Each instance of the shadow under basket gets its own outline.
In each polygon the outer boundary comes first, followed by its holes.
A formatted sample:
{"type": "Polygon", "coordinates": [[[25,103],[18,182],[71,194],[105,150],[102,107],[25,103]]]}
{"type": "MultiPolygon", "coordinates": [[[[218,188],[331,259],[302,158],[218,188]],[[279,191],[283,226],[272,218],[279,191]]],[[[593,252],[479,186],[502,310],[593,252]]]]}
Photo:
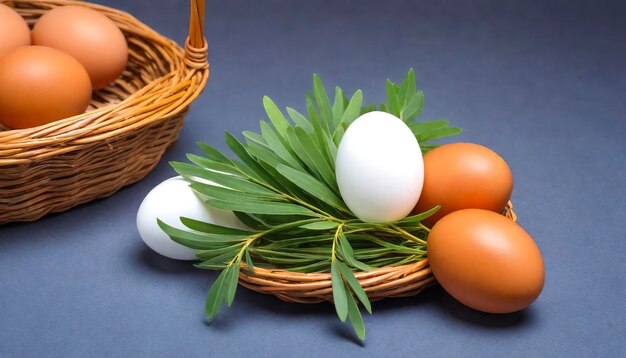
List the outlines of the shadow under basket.
{"type": "Polygon", "coordinates": [[[190,30],[184,50],[171,40],[159,34],[128,14],[111,8],[80,1],[32,1],[16,0],[3,3],[16,10],[32,26],[40,16],[57,6],[74,5],[87,7],[105,15],[115,22],[125,35],[129,48],[128,66],[117,80],[106,88],[95,92],[86,113],[33,128],[18,130],[0,129],[0,224],[18,221],[33,221],[49,213],[64,211],[80,204],[111,195],[124,186],[139,181],[157,165],[165,150],[176,141],[189,106],[203,90],[209,75],[207,56],[207,44],[204,38],[204,0],[191,0],[190,30]]]}
{"type": "MultiPolygon", "coordinates": [[[[242,263],[239,279],[240,284],[247,288],[261,293],[272,294],[285,301],[299,303],[317,303],[325,301],[332,301],[332,291],[331,274],[327,272],[319,273],[300,273],[283,270],[273,270],[255,267],[253,273],[249,270],[246,264],[242,263]]],[[[416,295],[424,289],[436,284],[427,260],[425,259],[414,263],[396,266],[386,266],[366,272],[356,272],[355,276],[367,294],[370,300],[374,301],[390,297],[406,297],[416,295]]],[[[516,223],[517,218],[510,201],[502,214],[516,223]]]]}

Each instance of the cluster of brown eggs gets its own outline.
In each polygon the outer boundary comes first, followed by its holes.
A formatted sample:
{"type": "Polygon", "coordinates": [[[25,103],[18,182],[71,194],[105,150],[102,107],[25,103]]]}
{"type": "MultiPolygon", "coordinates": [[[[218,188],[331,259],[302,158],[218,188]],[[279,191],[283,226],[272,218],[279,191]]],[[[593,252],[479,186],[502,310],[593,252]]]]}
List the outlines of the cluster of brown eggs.
{"type": "Polygon", "coordinates": [[[27,23],[18,13],[8,6],[0,4],[0,123],[11,129],[20,129],[34,127],[83,113],[89,105],[93,91],[104,88],[120,76],[126,67],[128,58],[128,48],[126,40],[122,32],[112,20],[97,11],[82,6],[63,6],[52,9],[39,18],[31,31],[27,23]]]}

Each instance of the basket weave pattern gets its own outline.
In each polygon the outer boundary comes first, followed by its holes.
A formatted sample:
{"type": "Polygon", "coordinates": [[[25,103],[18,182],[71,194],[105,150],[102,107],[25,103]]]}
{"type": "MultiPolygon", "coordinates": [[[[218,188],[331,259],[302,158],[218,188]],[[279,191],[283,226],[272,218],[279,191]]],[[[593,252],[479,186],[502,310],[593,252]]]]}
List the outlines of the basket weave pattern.
{"type": "MultiPolygon", "coordinates": [[[[239,278],[240,285],[261,293],[272,294],[287,302],[306,303],[317,303],[325,301],[332,301],[332,286],[330,273],[299,273],[282,270],[273,270],[255,267],[253,274],[243,263],[239,278]]],[[[424,289],[437,283],[428,264],[428,259],[424,260],[415,263],[397,266],[388,266],[365,272],[354,273],[357,279],[371,300],[378,300],[389,297],[404,297],[416,295],[424,289]]],[[[517,217],[509,201],[503,215],[515,222],[517,217]]]]}
{"type": "Polygon", "coordinates": [[[85,202],[111,195],[124,186],[140,180],[155,167],[166,149],[176,141],[189,105],[200,93],[208,80],[207,44],[204,38],[204,0],[191,0],[190,32],[184,49],[156,32],[128,14],[114,9],[79,1],[36,1],[17,0],[6,3],[24,17],[31,27],[42,14],[55,7],[67,5],[84,6],[103,13],[115,22],[123,32],[129,45],[129,63],[121,77],[107,88],[95,92],[86,113],[34,128],[19,130],[0,129],[0,223],[35,220],[51,212],[60,212],[85,202]]]}

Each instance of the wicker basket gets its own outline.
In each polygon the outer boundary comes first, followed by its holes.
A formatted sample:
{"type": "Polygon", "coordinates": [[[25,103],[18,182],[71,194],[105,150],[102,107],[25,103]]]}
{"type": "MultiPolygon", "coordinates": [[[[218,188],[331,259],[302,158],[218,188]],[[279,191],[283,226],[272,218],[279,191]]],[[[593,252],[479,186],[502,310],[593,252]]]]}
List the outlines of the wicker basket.
{"type": "MultiPolygon", "coordinates": [[[[253,273],[248,270],[246,265],[242,264],[239,279],[240,284],[250,289],[261,293],[272,294],[287,302],[306,303],[317,303],[325,301],[332,301],[331,273],[299,273],[282,270],[271,270],[255,267],[253,273]]],[[[355,273],[356,277],[371,300],[378,300],[390,297],[404,297],[416,295],[424,289],[436,283],[435,279],[431,272],[427,259],[415,263],[398,266],[388,266],[365,272],[355,273]]],[[[503,214],[514,222],[518,219],[510,201],[503,214]]]]}
{"type": "Polygon", "coordinates": [[[118,25],[126,37],[129,47],[129,59],[127,68],[119,79],[107,88],[95,92],[89,108],[86,113],[38,127],[21,130],[8,130],[0,127],[0,224],[16,221],[31,221],[53,212],[60,212],[89,201],[111,195],[124,186],[140,180],[155,167],[166,149],[175,142],[189,105],[202,91],[208,78],[207,44],[204,38],[204,0],[191,0],[190,30],[185,49],[159,34],[128,14],[114,9],[79,1],[36,1],[17,0],[2,2],[13,8],[32,26],[43,13],[57,6],[72,5],[84,6],[105,14],[118,25]]]}

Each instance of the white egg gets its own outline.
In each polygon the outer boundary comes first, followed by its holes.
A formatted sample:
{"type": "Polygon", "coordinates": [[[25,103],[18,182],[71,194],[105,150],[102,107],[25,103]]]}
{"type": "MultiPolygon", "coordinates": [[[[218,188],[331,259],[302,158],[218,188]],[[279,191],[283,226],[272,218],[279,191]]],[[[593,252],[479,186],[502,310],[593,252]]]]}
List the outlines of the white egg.
{"type": "Polygon", "coordinates": [[[344,135],[338,149],[336,161],[336,178],[342,198],[355,215],[365,222],[392,222],[406,217],[415,206],[421,193],[424,177],[424,168],[423,159],[419,144],[408,126],[398,118],[388,113],[375,111],[362,115],[349,126],[344,135]]]}
{"type": "Polygon", "coordinates": [[[169,258],[181,260],[195,260],[196,256],[193,250],[171,240],[161,229],[157,223],[157,218],[173,227],[191,231],[179,221],[181,216],[205,222],[228,227],[246,229],[233,212],[217,209],[205,204],[189,186],[190,183],[182,177],[178,176],[166,180],[155,187],[148,193],[141,204],[137,213],[137,227],[140,235],[145,244],[158,253],[169,258]]]}

